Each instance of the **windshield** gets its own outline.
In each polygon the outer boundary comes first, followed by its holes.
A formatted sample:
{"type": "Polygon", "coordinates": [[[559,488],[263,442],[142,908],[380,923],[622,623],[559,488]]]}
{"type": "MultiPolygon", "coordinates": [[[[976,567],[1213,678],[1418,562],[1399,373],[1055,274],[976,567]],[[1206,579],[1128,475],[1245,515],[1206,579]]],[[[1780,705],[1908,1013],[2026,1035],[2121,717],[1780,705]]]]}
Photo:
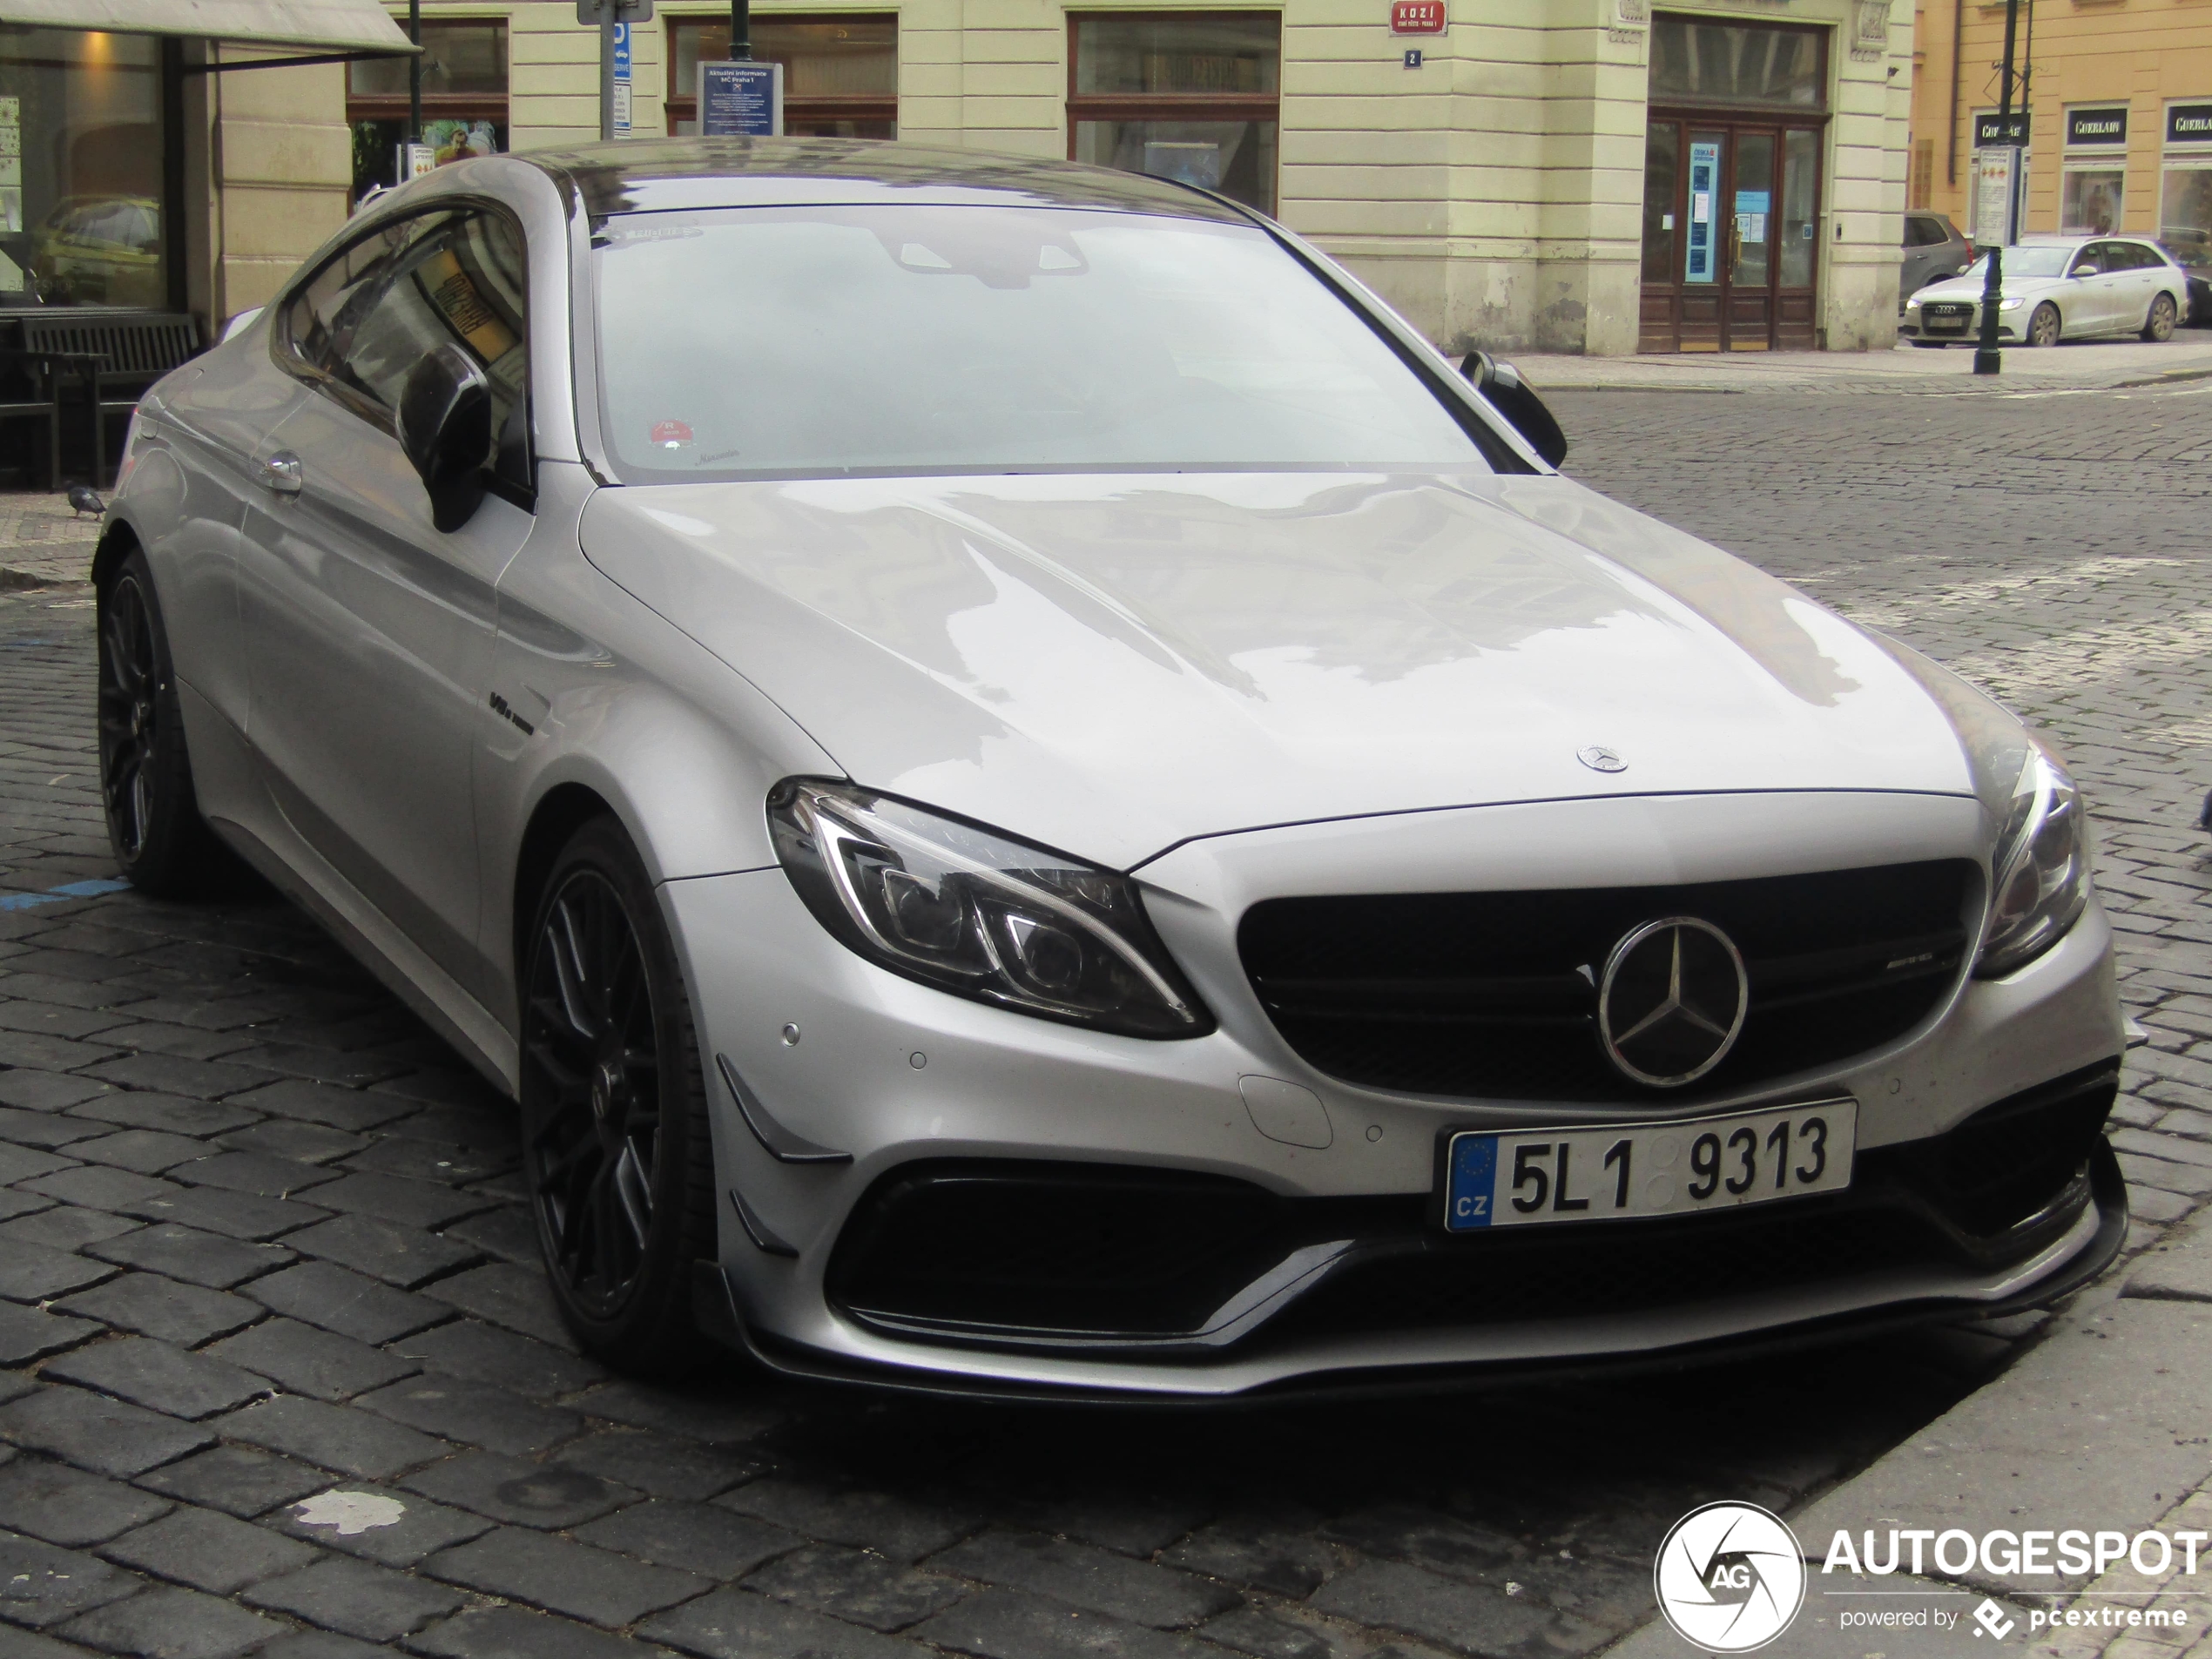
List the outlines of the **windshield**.
{"type": "MultiPolygon", "coordinates": [[[[2070,257],[2078,251],[2072,246],[2011,246],[2003,251],[2002,276],[2008,280],[2015,278],[2054,278],[2065,275],[2070,257]]],[[[1986,253],[1975,260],[1958,280],[1986,280],[1989,260],[1986,253]]]]}
{"type": "Polygon", "coordinates": [[[593,235],[604,439],[628,482],[968,471],[1487,466],[1471,429],[1357,313],[1256,226],[1116,212],[1030,207],[900,206],[747,208],[612,216],[593,235]]]}

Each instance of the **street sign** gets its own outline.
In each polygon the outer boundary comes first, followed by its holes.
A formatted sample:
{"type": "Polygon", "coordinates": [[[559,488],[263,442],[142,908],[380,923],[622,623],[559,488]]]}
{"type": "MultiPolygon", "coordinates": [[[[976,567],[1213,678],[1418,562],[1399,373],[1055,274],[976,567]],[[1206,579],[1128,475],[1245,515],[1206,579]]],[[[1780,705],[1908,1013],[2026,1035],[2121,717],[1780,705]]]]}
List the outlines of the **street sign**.
{"type": "Polygon", "coordinates": [[[631,23],[617,21],[611,25],[611,71],[613,80],[611,104],[611,126],[616,135],[627,133],[631,128],[632,106],[631,23]]]}
{"type": "Polygon", "coordinates": [[[613,27],[613,73],[617,83],[626,83],[631,80],[631,24],[618,20],[613,27]]]}
{"type": "Polygon", "coordinates": [[[2023,150],[2007,145],[1975,150],[1973,158],[1972,239],[1977,250],[2015,244],[2019,238],[2026,169],[2023,150]]]}
{"type": "Polygon", "coordinates": [[[396,154],[395,169],[398,182],[403,184],[412,179],[428,175],[435,169],[436,151],[428,144],[403,142],[395,146],[396,154]]]}
{"type": "Polygon", "coordinates": [[[702,136],[782,136],[784,130],[784,98],[783,65],[751,59],[698,64],[698,132],[702,136]]]}
{"type": "MultiPolygon", "coordinates": [[[[612,9],[618,22],[638,23],[651,21],[654,16],[654,0],[616,0],[612,9]]],[[[601,26],[609,8],[599,0],[576,0],[576,17],[578,24],[595,28],[601,26]]]]}
{"type": "Polygon", "coordinates": [[[1974,118],[1973,147],[1978,150],[2012,145],[2024,146],[2029,143],[2029,116],[2025,111],[2006,116],[1993,113],[1979,114],[1974,118]]]}
{"type": "Polygon", "coordinates": [[[1446,0],[1393,0],[1391,11],[1391,31],[1399,35],[1440,35],[1447,31],[1447,23],[1446,0]]]}

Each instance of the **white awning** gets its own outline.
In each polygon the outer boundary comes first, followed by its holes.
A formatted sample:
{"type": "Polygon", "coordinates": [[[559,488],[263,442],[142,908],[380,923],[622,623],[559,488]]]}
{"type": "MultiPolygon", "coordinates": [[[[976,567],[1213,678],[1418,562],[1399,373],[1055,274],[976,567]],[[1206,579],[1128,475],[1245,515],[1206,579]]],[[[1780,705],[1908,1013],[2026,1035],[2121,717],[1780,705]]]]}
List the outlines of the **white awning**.
{"type": "Polygon", "coordinates": [[[317,51],[404,54],[415,50],[379,0],[0,0],[0,22],[48,27],[209,38],[218,41],[311,48],[317,51]]]}

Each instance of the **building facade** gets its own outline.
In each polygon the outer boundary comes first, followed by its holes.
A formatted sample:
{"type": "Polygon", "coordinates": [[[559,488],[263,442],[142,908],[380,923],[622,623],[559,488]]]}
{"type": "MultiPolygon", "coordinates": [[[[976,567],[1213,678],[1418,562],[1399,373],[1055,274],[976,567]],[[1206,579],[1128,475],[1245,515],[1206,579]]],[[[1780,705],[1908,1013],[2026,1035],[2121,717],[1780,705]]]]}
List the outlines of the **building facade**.
{"type": "MultiPolygon", "coordinates": [[[[1314,238],[1447,347],[1588,351],[1882,347],[1892,342],[1911,87],[1911,18],[1886,0],[1716,0],[1671,8],[1642,0],[1238,0],[1180,10],[1064,0],[911,0],[833,7],[814,0],[761,0],[753,9],[753,53],[786,64],[787,132],[933,141],[1152,171],[1224,190],[1314,238]]],[[[597,138],[597,34],[576,24],[572,0],[430,0],[426,5],[424,115],[441,157],[587,142],[597,138]]],[[[666,0],[630,39],[631,132],[684,133],[692,122],[694,65],[727,54],[727,6],[666,0]]],[[[388,177],[406,111],[403,64],[353,64],[347,90],[357,190],[388,177]]]]}
{"type": "MultiPolygon", "coordinates": [[[[2025,70],[2027,126],[2024,229],[2031,233],[2125,231],[2158,236],[2185,258],[2212,260],[2212,8],[2197,0],[2023,0],[2016,39],[2016,62],[2025,70]]],[[[1997,205],[1994,189],[1979,188],[1976,137],[1995,138],[2006,6],[1976,0],[1929,0],[1916,14],[1910,205],[1946,214],[1971,237],[1997,205]]]]}

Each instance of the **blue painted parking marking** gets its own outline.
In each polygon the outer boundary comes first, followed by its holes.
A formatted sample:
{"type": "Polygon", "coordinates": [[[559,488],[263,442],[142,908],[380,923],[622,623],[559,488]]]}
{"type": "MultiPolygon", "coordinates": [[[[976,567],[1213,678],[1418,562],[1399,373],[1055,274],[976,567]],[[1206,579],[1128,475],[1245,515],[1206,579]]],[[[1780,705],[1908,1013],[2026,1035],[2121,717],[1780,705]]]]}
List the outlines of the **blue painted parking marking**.
{"type": "Polygon", "coordinates": [[[0,895],[0,911],[14,911],[75,899],[92,898],[128,889],[131,884],[119,880],[98,879],[70,883],[43,892],[0,895]]]}

